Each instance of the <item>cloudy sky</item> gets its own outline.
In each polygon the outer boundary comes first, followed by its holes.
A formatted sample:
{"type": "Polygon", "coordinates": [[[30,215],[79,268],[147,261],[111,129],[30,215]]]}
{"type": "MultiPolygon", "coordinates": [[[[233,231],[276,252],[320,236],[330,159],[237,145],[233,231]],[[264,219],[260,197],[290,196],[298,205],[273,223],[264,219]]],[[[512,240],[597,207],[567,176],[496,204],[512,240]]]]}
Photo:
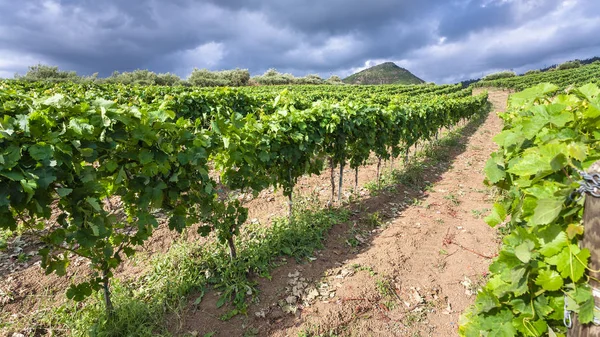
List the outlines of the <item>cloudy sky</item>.
{"type": "Polygon", "coordinates": [[[140,68],[161,72],[173,72],[185,78],[194,67],[215,70],[245,67],[255,76],[270,68],[300,76],[315,72],[326,78],[333,74],[343,77],[369,66],[385,61],[393,61],[427,81],[446,83],[477,77],[490,72],[507,69],[523,71],[573,59],[600,56],[600,0],[304,0],[19,0],[0,0],[0,77],[12,77],[17,72],[23,74],[29,66],[38,63],[56,65],[65,70],[75,70],[80,74],[99,72],[101,76],[107,76],[115,70],[128,71],[140,68]]]}

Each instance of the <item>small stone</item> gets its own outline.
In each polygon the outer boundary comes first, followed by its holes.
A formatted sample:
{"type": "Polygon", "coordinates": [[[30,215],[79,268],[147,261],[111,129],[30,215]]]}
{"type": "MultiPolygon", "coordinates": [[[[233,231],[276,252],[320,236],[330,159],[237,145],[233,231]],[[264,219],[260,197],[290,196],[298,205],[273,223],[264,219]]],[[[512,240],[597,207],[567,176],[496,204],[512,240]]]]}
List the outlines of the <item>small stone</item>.
{"type": "Polygon", "coordinates": [[[297,297],[295,296],[289,296],[287,297],[286,298],[286,302],[291,305],[291,304],[295,304],[297,301],[297,297]]]}
{"type": "Polygon", "coordinates": [[[306,297],[307,301],[311,301],[315,299],[319,296],[319,291],[317,289],[313,288],[308,292],[308,293],[306,297]]]}
{"type": "Polygon", "coordinates": [[[289,273],[288,276],[290,278],[295,278],[299,277],[300,273],[297,269],[294,273],[289,273]]]}
{"type": "Polygon", "coordinates": [[[297,307],[292,305],[286,305],[282,307],[283,312],[291,314],[295,314],[297,310],[297,307]]]}

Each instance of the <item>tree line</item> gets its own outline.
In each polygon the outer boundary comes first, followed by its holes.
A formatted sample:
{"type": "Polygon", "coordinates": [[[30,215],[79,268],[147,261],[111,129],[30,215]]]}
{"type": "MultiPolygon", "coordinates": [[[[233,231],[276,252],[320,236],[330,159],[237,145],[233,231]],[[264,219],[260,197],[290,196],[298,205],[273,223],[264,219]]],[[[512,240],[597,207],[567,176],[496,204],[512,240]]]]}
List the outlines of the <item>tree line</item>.
{"type": "Polygon", "coordinates": [[[79,83],[119,83],[131,85],[187,86],[207,87],[228,86],[281,85],[299,84],[332,85],[340,85],[344,83],[336,74],[325,80],[316,74],[310,74],[303,77],[296,77],[289,73],[281,73],[272,68],[267,70],[264,74],[252,77],[247,69],[239,69],[215,71],[195,68],[185,80],[174,73],[157,73],[144,69],[140,69],[129,72],[114,71],[110,76],[101,79],[96,72],[90,76],[80,76],[74,71],[68,71],[60,70],[58,66],[52,66],[40,64],[29,67],[25,75],[15,74],[15,80],[28,81],[68,82],[79,83]]]}

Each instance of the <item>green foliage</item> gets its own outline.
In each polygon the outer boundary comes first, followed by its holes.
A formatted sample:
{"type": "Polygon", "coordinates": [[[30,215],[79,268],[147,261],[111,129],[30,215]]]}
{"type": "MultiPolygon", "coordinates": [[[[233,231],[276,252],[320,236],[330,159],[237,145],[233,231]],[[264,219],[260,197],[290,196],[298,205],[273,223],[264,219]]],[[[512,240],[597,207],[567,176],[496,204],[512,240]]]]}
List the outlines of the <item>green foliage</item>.
{"type": "Polygon", "coordinates": [[[121,72],[115,71],[111,76],[106,79],[106,82],[111,83],[120,83],[128,85],[152,85],[173,86],[182,84],[181,79],[177,75],[169,73],[158,74],[151,71],[138,69],[131,72],[121,72]]]}
{"type": "MultiPolygon", "coordinates": [[[[335,77],[332,81],[331,79],[326,81],[322,79],[319,75],[315,74],[310,74],[303,77],[295,77],[294,75],[287,73],[283,74],[272,68],[268,70],[263,74],[264,75],[252,77],[252,81],[258,84],[263,85],[311,85],[334,84],[341,84],[335,81],[335,77]]],[[[339,77],[335,76],[338,80],[339,80],[339,77]]]]}
{"type": "Polygon", "coordinates": [[[501,72],[493,73],[485,76],[483,79],[484,80],[492,80],[506,78],[515,77],[516,75],[516,73],[512,71],[503,71],[501,72]]]}
{"type": "MultiPolygon", "coordinates": [[[[230,301],[236,305],[230,315],[244,312],[246,294],[254,289],[247,273],[264,274],[269,267],[264,263],[276,253],[254,247],[250,258],[243,240],[239,241],[240,229],[247,219],[247,211],[239,201],[217,194],[216,184],[209,176],[209,168],[216,168],[226,191],[258,192],[269,187],[280,188],[291,199],[296,181],[303,175],[321,173],[324,158],[333,158],[334,164],[343,165],[348,161],[352,169],[363,164],[372,151],[381,158],[396,156],[416,142],[430,139],[441,129],[478,114],[487,104],[487,93],[471,96],[471,90],[462,90],[457,86],[423,86],[403,88],[410,96],[396,95],[400,87],[359,89],[339,86],[332,90],[298,88],[280,91],[249,91],[221,88],[210,90],[112,84],[92,85],[11,82],[0,82],[0,183],[3,187],[0,197],[0,229],[14,231],[18,225],[42,240],[47,246],[39,251],[45,272],[65,275],[73,255],[88,258],[93,271],[89,278],[71,286],[67,292],[67,298],[80,301],[108,287],[110,278],[125,256],[130,256],[150,237],[163,218],[171,230],[181,231],[190,225],[200,223],[199,230],[202,235],[215,234],[219,248],[208,268],[220,277],[204,281],[193,278],[185,284],[208,284],[222,291],[220,306],[230,301]],[[229,246],[228,265],[221,262],[224,242],[229,246]]],[[[312,232],[295,235],[294,243],[283,237],[270,237],[258,242],[273,241],[277,254],[304,256],[319,238],[312,232]]],[[[152,77],[152,73],[141,71],[135,75],[152,77]]],[[[295,224],[289,228],[301,230],[303,226],[295,224]]],[[[273,228],[292,225],[275,223],[273,228]]]]}
{"type": "Polygon", "coordinates": [[[342,85],[344,84],[342,80],[339,76],[335,75],[331,75],[326,81],[326,83],[336,85],[342,85]]]}
{"type": "Polygon", "coordinates": [[[578,68],[581,67],[581,62],[578,60],[574,60],[572,61],[568,61],[561,64],[556,67],[557,70],[561,70],[578,68]]]}
{"type": "Polygon", "coordinates": [[[91,100],[83,100],[58,94],[47,97],[35,98],[2,90],[0,96],[2,119],[0,123],[0,183],[4,188],[0,196],[1,229],[14,231],[18,224],[41,239],[47,246],[39,251],[45,272],[65,275],[72,254],[89,259],[94,271],[89,280],[71,286],[66,296],[79,301],[99,289],[125,256],[133,254],[133,247],[143,244],[159,223],[155,209],[161,209],[169,220],[169,226],[173,229],[182,230],[186,225],[197,222],[204,210],[200,206],[213,199],[212,183],[205,168],[207,164],[210,134],[195,121],[178,118],[159,104],[134,108],[97,97],[91,100]],[[120,200],[123,213],[119,216],[113,214],[108,200],[114,196],[120,200]],[[57,219],[55,224],[48,221],[54,215],[57,219]]]}
{"type": "Polygon", "coordinates": [[[590,254],[589,250],[579,248],[578,242],[582,233],[581,219],[584,201],[577,201],[570,197],[578,186],[578,170],[584,170],[600,157],[600,152],[597,125],[600,115],[600,90],[596,85],[590,84],[553,97],[549,96],[557,90],[556,86],[542,84],[512,96],[508,112],[499,115],[505,120],[504,130],[494,138],[501,149],[492,155],[486,166],[487,182],[503,190],[503,199],[496,203],[491,214],[485,219],[492,227],[505,222],[511,232],[504,238],[499,257],[490,265],[491,278],[477,297],[476,304],[462,315],[460,331],[463,336],[479,336],[498,332],[498,324],[503,324],[506,336],[542,336],[552,332],[557,335],[564,334],[563,309],[565,299],[570,310],[578,312],[581,323],[589,323],[594,317],[591,291],[584,276],[590,254]]]}
{"type": "MultiPolygon", "coordinates": [[[[68,81],[75,82],[79,82],[82,78],[78,76],[76,72],[72,71],[62,71],[56,66],[51,66],[39,64],[38,65],[30,66],[27,71],[25,75],[21,76],[17,74],[15,76],[16,79],[27,81],[40,81],[59,82],[68,81]]],[[[97,75],[97,74],[93,76],[94,79],[97,75]]]]}
{"type": "Polygon", "coordinates": [[[523,90],[541,83],[553,83],[561,90],[565,89],[571,85],[583,85],[587,83],[600,83],[600,63],[595,62],[590,64],[579,66],[579,61],[571,61],[565,63],[564,67],[559,66],[551,68],[545,71],[535,70],[529,71],[521,76],[516,76],[491,80],[487,78],[481,81],[474,83],[473,86],[478,87],[496,87],[509,88],[517,90],[523,90]]]}
{"type": "Polygon", "coordinates": [[[248,85],[250,78],[250,72],[246,69],[241,69],[218,71],[210,71],[206,69],[199,69],[195,68],[186,81],[193,86],[206,87],[229,86],[243,86],[248,85]]]}
{"type": "Polygon", "coordinates": [[[538,69],[533,69],[535,70],[529,70],[524,73],[524,75],[531,75],[540,73],[542,72],[538,69]]]}

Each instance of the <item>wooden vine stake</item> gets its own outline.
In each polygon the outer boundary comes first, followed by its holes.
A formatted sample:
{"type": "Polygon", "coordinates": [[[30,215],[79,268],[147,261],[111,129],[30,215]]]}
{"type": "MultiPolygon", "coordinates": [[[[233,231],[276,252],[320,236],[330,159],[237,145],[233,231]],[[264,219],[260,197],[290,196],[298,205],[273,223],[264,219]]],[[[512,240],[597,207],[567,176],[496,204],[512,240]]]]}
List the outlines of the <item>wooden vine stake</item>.
{"type": "Polygon", "coordinates": [[[329,165],[330,167],[330,173],[331,191],[331,195],[330,202],[333,203],[335,199],[335,167],[333,157],[330,157],[329,165]]]}
{"type": "Polygon", "coordinates": [[[338,203],[341,204],[342,196],[343,175],[343,171],[345,162],[343,160],[340,164],[339,174],[338,193],[338,203]]]}
{"type": "MultiPolygon", "coordinates": [[[[594,289],[600,290],[600,273],[590,271],[593,270],[600,270],[600,199],[586,193],[585,199],[583,219],[584,225],[584,233],[582,243],[582,248],[588,248],[591,254],[589,262],[589,285],[594,289]]],[[[596,325],[592,323],[583,325],[579,322],[575,316],[573,323],[573,327],[568,331],[568,336],[595,337],[600,335],[600,326],[596,325]]],[[[588,171],[589,174],[600,173],[600,160],[592,165],[588,171]]],[[[600,307],[600,296],[595,291],[595,305],[600,307]]]]}
{"type": "Polygon", "coordinates": [[[355,173],[354,188],[355,193],[359,194],[358,185],[358,176],[359,170],[358,165],[355,169],[355,173]]]}
{"type": "Polygon", "coordinates": [[[377,186],[379,189],[380,185],[380,175],[381,161],[381,157],[378,157],[377,167],[376,172],[377,186]]]}

